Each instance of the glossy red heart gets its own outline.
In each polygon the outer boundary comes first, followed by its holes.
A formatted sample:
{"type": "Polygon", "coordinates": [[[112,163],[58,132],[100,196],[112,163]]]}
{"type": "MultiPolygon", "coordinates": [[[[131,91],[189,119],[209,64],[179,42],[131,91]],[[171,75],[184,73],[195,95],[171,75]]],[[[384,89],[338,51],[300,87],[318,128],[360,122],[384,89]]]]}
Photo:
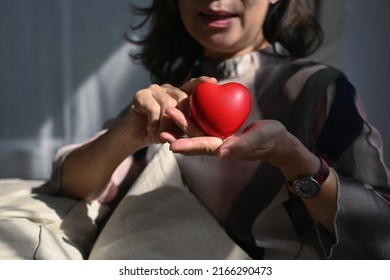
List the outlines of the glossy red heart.
{"type": "Polygon", "coordinates": [[[192,120],[205,134],[222,138],[226,138],[236,132],[245,122],[251,110],[251,96],[248,90],[244,85],[235,82],[231,82],[221,85],[205,82],[198,85],[190,97],[190,115],[192,120]]]}

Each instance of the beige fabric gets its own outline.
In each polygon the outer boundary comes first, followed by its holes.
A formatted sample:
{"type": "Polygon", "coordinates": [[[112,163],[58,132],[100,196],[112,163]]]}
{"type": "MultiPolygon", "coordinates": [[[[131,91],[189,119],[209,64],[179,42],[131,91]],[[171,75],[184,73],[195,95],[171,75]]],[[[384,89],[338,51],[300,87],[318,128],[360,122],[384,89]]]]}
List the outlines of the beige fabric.
{"type": "Polygon", "coordinates": [[[117,207],[101,233],[91,252],[90,259],[248,259],[247,254],[243,251],[228,237],[223,229],[189,190],[184,186],[179,169],[174,156],[168,149],[165,144],[141,175],[139,179],[117,207]]]}
{"type": "Polygon", "coordinates": [[[48,191],[43,181],[31,181],[15,179],[2,179],[0,183],[0,259],[6,260],[21,259],[82,259],[87,257],[95,239],[97,227],[94,221],[100,208],[100,204],[96,202],[89,204],[68,198],[51,196],[48,191]]]}

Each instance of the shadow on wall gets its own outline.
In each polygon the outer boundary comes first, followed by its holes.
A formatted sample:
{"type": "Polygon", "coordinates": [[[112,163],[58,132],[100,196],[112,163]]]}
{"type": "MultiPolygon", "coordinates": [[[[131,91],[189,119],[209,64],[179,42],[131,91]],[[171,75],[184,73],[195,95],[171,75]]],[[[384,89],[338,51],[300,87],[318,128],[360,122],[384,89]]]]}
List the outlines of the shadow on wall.
{"type": "MultiPolygon", "coordinates": [[[[41,119],[41,125],[37,127],[35,133],[21,138],[0,138],[0,177],[37,178],[46,178],[50,175],[52,158],[57,148],[66,144],[81,142],[88,138],[102,128],[105,121],[120,112],[132,99],[134,93],[139,89],[150,83],[148,74],[142,67],[131,63],[128,57],[129,45],[123,45],[93,74],[65,101],[61,110],[54,117],[47,116],[41,119]],[[64,125],[64,132],[62,137],[56,134],[55,120],[61,118],[64,125]]],[[[25,115],[25,125],[29,126],[29,117],[25,115]]]]}
{"type": "Polygon", "coordinates": [[[56,149],[65,144],[82,141],[101,128],[105,120],[117,114],[131,100],[133,92],[149,83],[149,78],[143,68],[130,62],[128,54],[132,46],[124,42],[123,34],[128,31],[129,13],[127,0],[87,0],[83,1],[71,0],[52,1],[42,0],[39,5],[28,0],[0,0],[0,32],[3,37],[0,50],[0,178],[16,177],[30,179],[46,179],[50,175],[52,158],[56,149]]]}

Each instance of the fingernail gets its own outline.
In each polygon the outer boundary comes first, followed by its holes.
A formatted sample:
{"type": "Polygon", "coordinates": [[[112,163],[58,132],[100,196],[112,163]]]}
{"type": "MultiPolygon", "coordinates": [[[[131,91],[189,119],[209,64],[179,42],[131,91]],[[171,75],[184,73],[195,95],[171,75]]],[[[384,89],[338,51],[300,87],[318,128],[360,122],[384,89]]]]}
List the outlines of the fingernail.
{"type": "Polygon", "coordinates": [[[224,149],[220,151],[219,156],[220,158],[224,158],[228,157],[231,153],[230,149],[224,149]]]}

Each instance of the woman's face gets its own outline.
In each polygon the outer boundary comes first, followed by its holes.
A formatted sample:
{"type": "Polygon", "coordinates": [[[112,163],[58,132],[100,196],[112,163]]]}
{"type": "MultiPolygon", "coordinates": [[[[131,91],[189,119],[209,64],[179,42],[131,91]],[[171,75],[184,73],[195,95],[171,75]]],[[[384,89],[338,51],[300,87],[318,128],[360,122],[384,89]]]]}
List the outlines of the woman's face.
{"type": "Polygon", "coordinates": [[[179,8],[183,23],[188,33],[204,47],[204,54],[207,58],[215,60],[221,60],[232,57],[242,55],[267,46],[268,44],[263,35],[262,26],[265,19],[270,0],[178,0],[179,8]]]}

